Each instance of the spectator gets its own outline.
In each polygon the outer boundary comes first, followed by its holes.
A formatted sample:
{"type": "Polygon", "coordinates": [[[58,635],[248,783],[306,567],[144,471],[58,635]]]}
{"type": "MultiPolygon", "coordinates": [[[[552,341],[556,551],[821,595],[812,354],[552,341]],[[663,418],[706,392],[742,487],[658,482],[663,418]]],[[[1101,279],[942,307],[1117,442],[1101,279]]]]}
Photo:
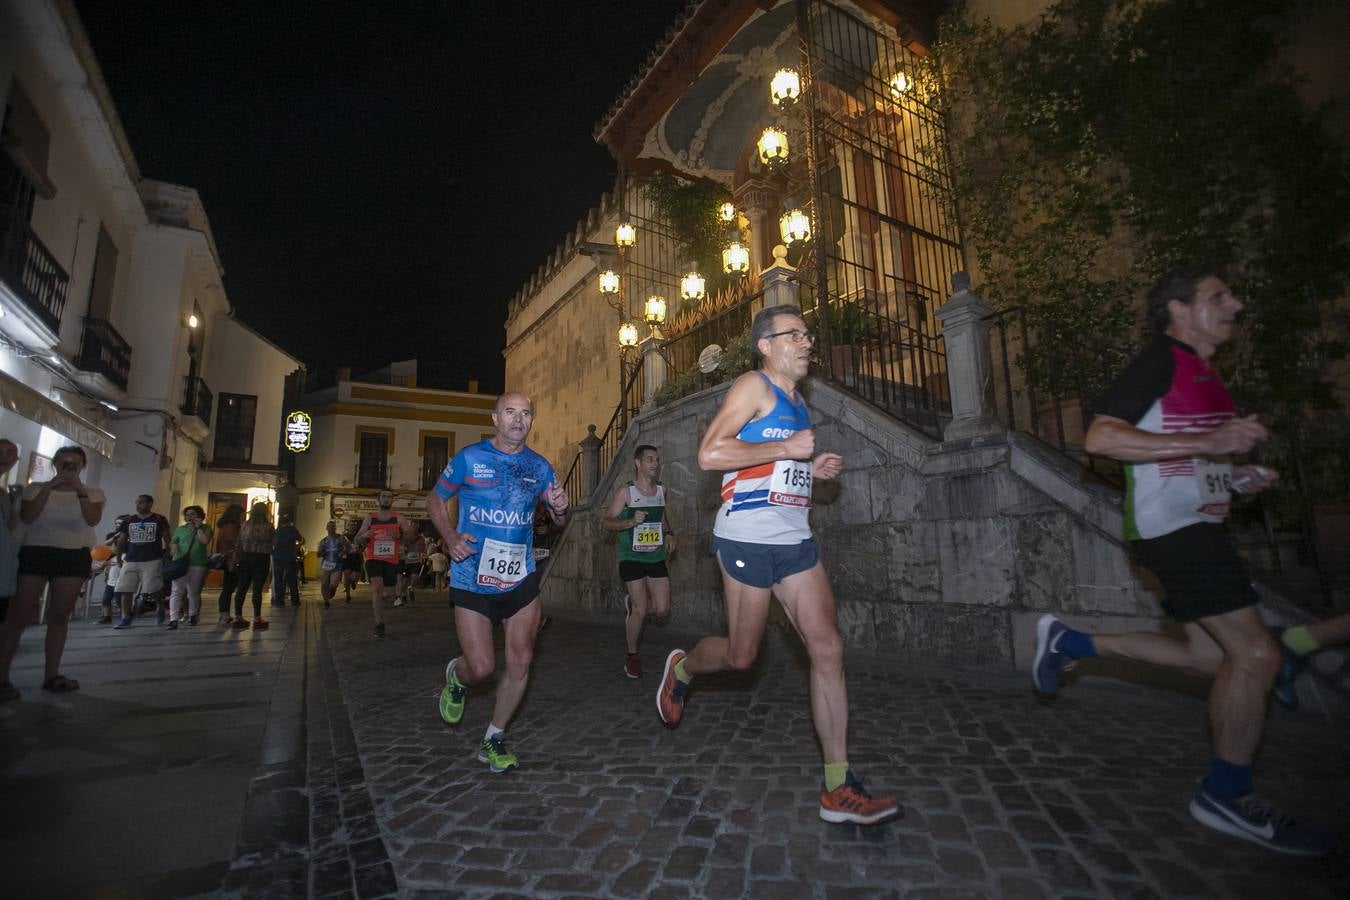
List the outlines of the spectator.
{"type": "Polygon", "coordinates": [[[448,557],[438,546],[435,551],[430,554],[429,559],[434,577],[434,590],[439,592],[447,590],[448,557]]]}
{"type": "Polygon", "coordinates": [[[119,540],[118,533],[128,516],[119,516],[114,521],[113,526],[114,530],[105,535],[104,545],[107,549],[108,555],[103,565],[105,584],[102,600],[103,615],[99,621],[100,624],[112,624],[112,605],[116,592],[116,585],[123,559],[118,549],[119,540]]]}
{"type": "Polygon", "coordinates": [[[0,701],[19,699],[20,694],[9,681],[10,670],[23,630],[31,620],[43,589],[50,585],[43,690],[61,693],[78,690],[78,682],[59,673],[71,614],[77,595],[89,574],[92,561],[89,550],[95,541],[93,526],[100,520],[105,499],[102,490],[84,485],[79,477],[88,460],[83,449],[77,446],[60,447],[52,460],[57,473],[49,482],[31,484],[24,490],[20,518],[27,528],[18,557],[18,578],[11,611],[0,631],[0,701]]]}
{"type": "MultiPolygon", "coordinates": [[[[0,623],[4,622],[10,601],[16,589],[18,562],[18,542],[14,537],[11,530],[16,523],[16,493],[22,490],[17,486],[11,486],[0,498],[0,623]]],[[[17,461],[20,451],[15,443],[7,439],[0,439],[0,476],[8,473],[17,461]]]]}
{"type": "Polygon", "coordinates": [[[249,628],[249,622],[242,617],[243,603],[246,595],[251,587],[254,616],[252,625],[255,630],[264,630],[271,624],[261,618],[261,605],[262,591],[268,572],[268,563],[276,532],[268,516],[268,505],[259,501],[252,506],[247,520],[240,530],[238,545],[239,550],[238,581],[235,599],[235,617],[232,624],[235,629],[249,628]]]}
{"type": "Polygon", "coordinates": [[[241,505],[231,503],[218,521],[212,538],[211,553],[222,557],[222,586],[218,601],[219,625],[229,625],[233,622],[230,613],[231,600],[238,582],[239,547],[238,542],[245,511],[241,505]]]}
{"type": "Polygon", "coordinates": [[[207,572],[208,562],[208,545],[212,532],[210,527],[204,523],[205,513],[201,506],[191,505],[183,509],[185,524],[178,526],[172,536],[174,559],[180,559],[186,556],[189,560],[187,573],[172,582],[169,628],[175,629],[183,615],[183,602],[185,594],[188,601],[187,623],[192,626],[198,625],[201,603],[201,588],[207,572]]]}
{"type": "Polygon", "coordinates": [[[289,590],[293,606],[300,606],[298,579],[297,550],[304,543],[304,538],[295,526],[290,512],[281,515],[281,527],[275,531],[275,537],[272,549],[273,584],[271,605],[278,607],[285,606],[285,593],[289,590]]]}
{"type": "MultiPolygon", "coordinates": [[[[118,550],[124,559],[118,579],[116,596],[120,599],[122,617],[114,629],[123,629],[131,626],[133,618],[133,604],[137,595],[157,597],[162,593],[162,562],[168,551],[171,530],[167,519],[153,510],[154,498],[145,493],[136,498],[136,514],[126,518],[119,530],[118,550]]],[[[163,603],[157,603],[157,625],[164,622],[163,603]]]]}

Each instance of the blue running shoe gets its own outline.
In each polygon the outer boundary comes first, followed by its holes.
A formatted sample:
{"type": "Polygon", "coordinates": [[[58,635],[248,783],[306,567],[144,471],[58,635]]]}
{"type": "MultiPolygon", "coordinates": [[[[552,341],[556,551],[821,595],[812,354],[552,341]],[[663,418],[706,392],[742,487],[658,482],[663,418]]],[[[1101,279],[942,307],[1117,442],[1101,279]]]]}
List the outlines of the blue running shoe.
{"type": "Polygon", "coordinates": [[[1066,666],[1067,656],[1058,648],[1062,638],[1069,629],[1053,615],[1045,614],[1037,623],[1037,644],[1033,667],[1033,680],[1036,690],[1043,695],[1052,697],[1056,695],[1059,687],[1061,674],[1066,666]]]}
{"type": "Polygon", "coordinates": [[[1272,627],[1271,633],[1281,652],[1281,666],[1272,689],[1276,699],[1283,707],[1297,710],[1299,703],[1295,682],[1306,666],[1306,658],[1294,653],[1282,640],[1284,627],[1272,627]]]}
{"type": "Polygon", "coordinates": [[[1279,815],[1253,793],[1248,793],[1227,802],[1212,794],[1201,784],[1189,806],[1189,813],[1200,823],[1220,832],[1255,843],[1275,852],[1298,856],[1311,857],[1327,855],[1334,849],[1336,841],[1332,833],[1297,823],[1290,819],[1279,815]]]}

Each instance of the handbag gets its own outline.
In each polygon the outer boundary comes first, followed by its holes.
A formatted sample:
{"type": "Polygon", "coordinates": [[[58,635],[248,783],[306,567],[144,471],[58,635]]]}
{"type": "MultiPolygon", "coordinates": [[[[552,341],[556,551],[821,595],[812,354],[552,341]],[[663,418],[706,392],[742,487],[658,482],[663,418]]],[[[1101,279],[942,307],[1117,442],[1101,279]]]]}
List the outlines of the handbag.
{"type": "Polygon", "coordinates": [[[222,553],[215,553],[208,556],[207,567],[211,570],[226,570],[226,554],[222,553]]]}
{"type": "Polygon", "coordinates": [[[164,581],[173,581],[183,577],[187,574],[190,567],[190,557],[193,546],[197,541],[197,532],[194,528],[187,550],[182,556],[162,562],[161,576],[164,581]]]}

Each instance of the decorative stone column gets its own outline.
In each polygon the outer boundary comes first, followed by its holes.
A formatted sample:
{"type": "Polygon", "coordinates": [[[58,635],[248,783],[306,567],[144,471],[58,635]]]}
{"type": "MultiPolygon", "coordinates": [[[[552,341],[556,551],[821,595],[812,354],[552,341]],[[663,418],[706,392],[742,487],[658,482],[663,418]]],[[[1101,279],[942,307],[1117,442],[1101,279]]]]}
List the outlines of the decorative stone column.
{"type": "Polygon", "coordinates": [[[946,302],[933,313],[942,324],[941,333],[944,339],[953,418],[944,431],[944,440],[954,440],[997,431],[1002,429],[994,418],[987,397],[991,368],[986,319],[994,309],[970,291],[970,280],[967,272],[957,272],[952,275],[953,293],[946,302]]]}
{"type": "Polygon", "coordinates": [[[652,328],[647,338],[640,342],[639,347],[642,355],[643,377],[643,394],[642,411],[647,412],[655,407],[654,399],[656,392],[663,386],[667,379],[667,363],[661,352],[661,348],[664,341],[659,330],[652,328]]]}
{"type": "Polygon", "coordinates": [[[796,276],[797,268],[786,262],[787,250],[783,244],[777,244],[772,249],[774,263],[761,272],[761,282],[763,286],[763,300],[761,308],[768,308],[783,305],[787,305],[800,308],[799,298],[800,286],[796,276]]]}
{"type": "Polygon", "coordinates": [[[584,504],[589,502],[597,487],[600,475],[599,466],[599,452],[603,443],[596,434],[596,425],[592,424],[588,426],[588,435],[580,441],[581,489],[580,502],[584,504]]]}

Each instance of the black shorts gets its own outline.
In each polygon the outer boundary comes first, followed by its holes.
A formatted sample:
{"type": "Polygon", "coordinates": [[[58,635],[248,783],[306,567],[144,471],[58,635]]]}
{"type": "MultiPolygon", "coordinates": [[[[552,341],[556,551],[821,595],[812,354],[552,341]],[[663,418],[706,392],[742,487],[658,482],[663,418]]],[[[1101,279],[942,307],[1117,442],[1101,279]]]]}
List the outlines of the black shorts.
{"type": "Polygon", "coordinates": [[[668,578],[669,575],[665,560],[661,560],[653,562],[645,562],[630,560],[619,560],[619,576],[624,583],[642,580],[644,578],[668,578]]]}
{"type": "Polygon", "coordinates": [[[1245,564],[1238,554],[1225,526],[1212,523],[1197,523],[1160,537],[1131,542],[1138,562],[1156,576],[1164,591],[1162,605],[1165,612],[1178,622],[1190,622],[1255,605],[1258,599],[1245,564]]]}
{"type": "Polygon", "coordinates": [[[397,564],[380,560],[365,560],[365,566],[367,577],[373,582],[376,578],[381,579],[384,585],[393,586],[396,582],[398,571],[397,564]]]}
{"type": "Polygon", "coordinates": [[[494,625],[510,618],[536,599],[540,593],[538,570],[527,575],[512,591],[498,594],[481,594],[460,589],[450,588],[449,595],[451,605],[478,613],[487,617],[494,625]]]}
{"type": "Polygon", "coordinates": [[[713,537],[713,549],[726,573],[737,582],[759,588],[770,588],[789,576],[812,569],[819,560],[818,547],[813,537],[790,545],[755,544],[713,537]]]}
{"type": "Polygon", "coordinates": [[[39,576],[47,578],[87,578],[91,572],[92,560],[89,547],[72,549],[45,546],[24,546],[19,549],[18,562],[18,574],[39,576]]]}
{"type": "Polygon", "coordinates": [[[414,577],[420,572],[422,563],[417,562],[415,563],[399,563],[398,574],[409,577],[414,577]]]}
{"type": "Polygon", "coordinates": [[[342,569],[346,571],[362,572],[362,560],[361,554],[349,554],[343,558],[342,569]]]}

